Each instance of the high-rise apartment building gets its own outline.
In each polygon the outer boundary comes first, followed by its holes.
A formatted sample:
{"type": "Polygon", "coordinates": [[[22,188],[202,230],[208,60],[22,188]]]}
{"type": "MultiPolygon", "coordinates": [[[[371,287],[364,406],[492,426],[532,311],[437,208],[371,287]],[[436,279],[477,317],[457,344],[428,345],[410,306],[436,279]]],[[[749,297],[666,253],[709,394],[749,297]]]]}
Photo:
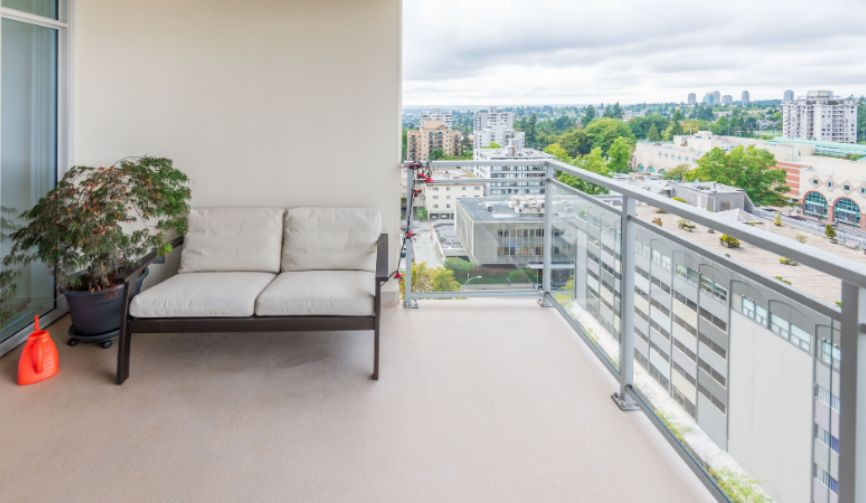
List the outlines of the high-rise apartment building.
{"type": "Polygon", "coordinates": [[[807,96],[785,101],[782,106],[783,118],[783,136],[787,138],[796,138],[808,140],[847,143],[856,143],[857,137],[857,104],[855,98],[844,98],[833,95],[831,90],[808,91],[807,96]]]}
{"type": "Polygon", "coordinates": [[[513,146],[519,149],[524,146],[524,133],[515,131],[513,126],[516,115],[512,112],[499,112],[494,107],[489,110],[481,111],[474,114],[473,128],[474,146],[475,150],[487,148],[494,144],[500,147],[513,146]]]}
{"type": "Polygon", "coordinates": [[[715,92],[706,93],[703,98],[703,103],[712,106],[717,105],[721,103],[721,95],[719,91],[713,91],[715,92]]]}
{"type": "Polygon", "coordinates": [[[694,93],[689,93],[688,96],[688,105],[696,105],[697,101],[696,94],[694,93]]]}
{"type": "Polygon", "coordinates": [[[794,101],[795,95],[793,90],[784,90],[783,101],[786,102],[794,101]]]}
{"type": "Polygon", "coordinates": [[[730,95],[723,95],[721,101],[723,105],[731,105],[733,102],[733,97],[730,95]]]}
{"type": "Polygon", "coordinates": [[[421,116],[422,120],[437,121],[441,121],[448,129],[453,128],[453,114],[445,112],[424,112],[421,116]]]}
{"type": "Polygon", "coordinates": [[[409,130],[407,134],[406,161],[427,161],[434,150],[441,150],[445,156],[459,156],[461,152],[461,145],[463,137],[461,132],[448,128],[442,121],[423,119],[419,130],[409,130]]]}
{"type": "MultiPolygon", "coordinates": [[[[486,196],[540,194],[544,194],[544,183],[545,167],[528,165],[503,165],[501,166],[479,166],[474,168],[475,173],[478,177],[486,179],[501,179],[502,181],[486,182],[486,196]]],[[[513,143],[504,148],[492,149],[475,149],[474,154],[476,160],[529,160],[552,159],[552,155],[534,149],[514,147],[513,143]]]]}
{"type": "Polygon", "coordinates": [[[749,105],[750,103],[750,94],[748,90],[743,90],[741,94],[741,100],[740,100],[742,105],[749,105]]]}

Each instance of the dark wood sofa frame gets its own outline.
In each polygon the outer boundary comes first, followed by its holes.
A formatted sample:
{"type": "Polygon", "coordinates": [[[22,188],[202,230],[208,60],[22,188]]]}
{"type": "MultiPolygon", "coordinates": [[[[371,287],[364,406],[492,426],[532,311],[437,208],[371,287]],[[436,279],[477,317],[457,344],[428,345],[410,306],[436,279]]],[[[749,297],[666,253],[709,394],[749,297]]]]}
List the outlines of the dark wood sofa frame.
{"type": "MultiPolygon", "coordinates": [[[[129,306],[133,296],[131,287],[142,273],[158,256],[156,252],[151,252],[125,274],[123,296],[122,319],[119,338],[116,377],[116,384],[121,385],[128,379],[130,370],[130,352],[133,333],[184,333],[207,332],[255,332],[372,330],[374,334],[373,366],[372,379],[379,380],[381,297],[381,286],[391,278],[388,268],[388,235],[383,233],[378,237],[375,279],[374,315],[370,316],[262,316],[240,317],[189,317],[167,318],[135,318],[129,315],[129,306]]],[[[184,237],[179,237],[171,243],[174,248],[182,246],[184,237]]]]}

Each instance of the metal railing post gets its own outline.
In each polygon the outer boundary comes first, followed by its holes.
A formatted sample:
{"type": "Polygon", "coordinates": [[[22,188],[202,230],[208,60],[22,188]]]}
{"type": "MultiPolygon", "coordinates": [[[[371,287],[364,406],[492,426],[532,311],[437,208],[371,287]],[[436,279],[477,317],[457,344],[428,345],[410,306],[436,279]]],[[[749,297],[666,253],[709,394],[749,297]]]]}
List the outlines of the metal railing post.
{"type": "Polygon", "coordinates": [[[555,168],[549,164],[545,164],[544,191],[544,210],[543,233],[543,258],[542,281],[542,291],[539,300],[539,304],[544,307],[553,307],[550,300],[551,290],[552,262],[553,218],[553,206],[552,202],[553,198],[552,193],[554,185],[552,181],[555,175],[555,168]]]}
{"type": "Polygon", "coordinates": [[[622,199],[620,250],[620,271],[621,277],[620,286],[620,333],[619,374],[620,386],[619,391],[613,394],[612,398],[619,408],[625,411],[638,410],[639,406],[635,403],[630,394],[633,382],[634,341],[635,333],[634,329],[635,263],[635,224],[633,220],[635,216],[635,199],[624,195],[622,199]]]}
{"type": "Polygon", "coordinates": [[[404,296],[403,307],[410,309],[418,309],[418,304],[414,297],[412,268],[414,257],[413,239],[407,236],[411,236],[414,207],[414,196],[417,171],[413,169],[406,169],[407,184],[406,207],[406,228],[404,232],[405,246],[404,252],[405,252],[404,296]]]}
{"type": "Polygon", "coordinates": [[[841,365],[840,374],[840,423],[839,444],[840,448],[839,471],[839,502],[848,503],[866,503],[866,330],[866,289],[843,281],[840,338],[841,365]]]}

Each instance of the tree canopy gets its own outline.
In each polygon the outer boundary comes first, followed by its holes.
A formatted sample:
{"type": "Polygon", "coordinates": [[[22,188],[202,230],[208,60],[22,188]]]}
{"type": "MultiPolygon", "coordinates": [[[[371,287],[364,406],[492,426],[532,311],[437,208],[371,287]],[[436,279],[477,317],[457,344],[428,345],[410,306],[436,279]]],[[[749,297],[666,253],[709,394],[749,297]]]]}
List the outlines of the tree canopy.
{"type": "Polygon", "coordinates": [[[786,193],[790,190],[785,184],[786,178],[785,171],[773,167],[777,164],[774,155],[768,151],[751,146],[745,147],[739,146],[726,153],[722,148],[714,148],[697,160],[697,168],[685,173],[686,180],[713,181],[743,189],[756,205],[774,205],[787,204],[788,200],[786,193]]]}
{"type": "Polygon", "coordinates": [[[625,122],[614,118],[604,117],[593,121],[584,129],[587,139],[593,148],[600,148],[603,154],[607,154],[608,150],[617,138],[622,137],[629,141],[633,142],[635,138],[631,130],[625,122]]]}
{"type": "Polygon", "coordinates": [[[594,106],[588,106],[584,108],[581,119],[581,124],[585,127],[596,118],[597,114],[594,106]]]}
{"type": "MultiPolygon", "coordinates": [[[[600,148],[596,147],[589,154],[570,160],[560,159],[577,167],[606,176],[610,176],[610,172],[608,164],[603,155],[600,148]]],[[[589,183],[578,177],[564,172],[557,173],[557,180],[585,193],[590,194],[603,194],[608,191],[602,187],[589,183]]],[[[559,150],[554,147],[550,153],[559,150]]]]}
{"type": "Polygon", "coordinates": [[[620,173],[627,173],[630,169],[630,163],[635,144],[623,137],[618,137],[613,143],[608,150],[608,167],[610,171],[620,173]]]}

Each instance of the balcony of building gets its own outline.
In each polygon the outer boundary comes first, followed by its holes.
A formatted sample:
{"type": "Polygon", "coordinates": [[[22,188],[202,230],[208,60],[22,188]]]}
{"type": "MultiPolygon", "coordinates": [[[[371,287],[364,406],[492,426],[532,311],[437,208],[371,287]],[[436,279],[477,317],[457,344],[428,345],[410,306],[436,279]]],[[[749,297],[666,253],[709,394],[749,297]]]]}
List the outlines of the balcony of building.
{"type": "MultiPolygon", "coordinates": [[[[62,374],[50,382],[22,389],[12,384],[19,348],[3,357],[0,493],[8,501],[448,501],[739,501],[850,502],[866,500],[866,360],[862,342],[866,308],[866,269],[861,262],[546,158],[442,162],[406,168],[400,165],[401,7],[400,0],[186,1],[1,1],[2,205],[17,211],[30,207],[72,164],[105,165],[129,155],[167,155],[191,177],[193,207],[351,206],[377,208],[391,240],[391,270],[404,269],[405,295],[394,280],[386,288],[380,381],[369,381],[370,333],[135,335],[134,378],[121,387],[112,385],[116,353],[91,346],[61,347],[62,374]],[[447,178],[450,187],[473,186],[483,198],[449,196],[446,230],[413,221],[414,190],[437,187],[435,175],[420,182],[419,170],[467,169],[473,176],[447,178]],[[406,223],[400,215],[400,172],[406,174],[406,223]],[[719,249],[722,233],[739,240],[743,246],[719,249]],[[779,275],[780,257],[799,264],[779,275]],[[818,282],[821,294],[805,288],[818,282]]],[[[69,325],[49,271],[35,271],[24,318],[44,313],[56,341],[63,341],[69,325]]],[[[30,329],[25,322],[5,327],[0,352],[17,346],[30,329]]],[[[177,265],[177,253],[151,270],[149,285],[166,278],[177,265]]]]}

